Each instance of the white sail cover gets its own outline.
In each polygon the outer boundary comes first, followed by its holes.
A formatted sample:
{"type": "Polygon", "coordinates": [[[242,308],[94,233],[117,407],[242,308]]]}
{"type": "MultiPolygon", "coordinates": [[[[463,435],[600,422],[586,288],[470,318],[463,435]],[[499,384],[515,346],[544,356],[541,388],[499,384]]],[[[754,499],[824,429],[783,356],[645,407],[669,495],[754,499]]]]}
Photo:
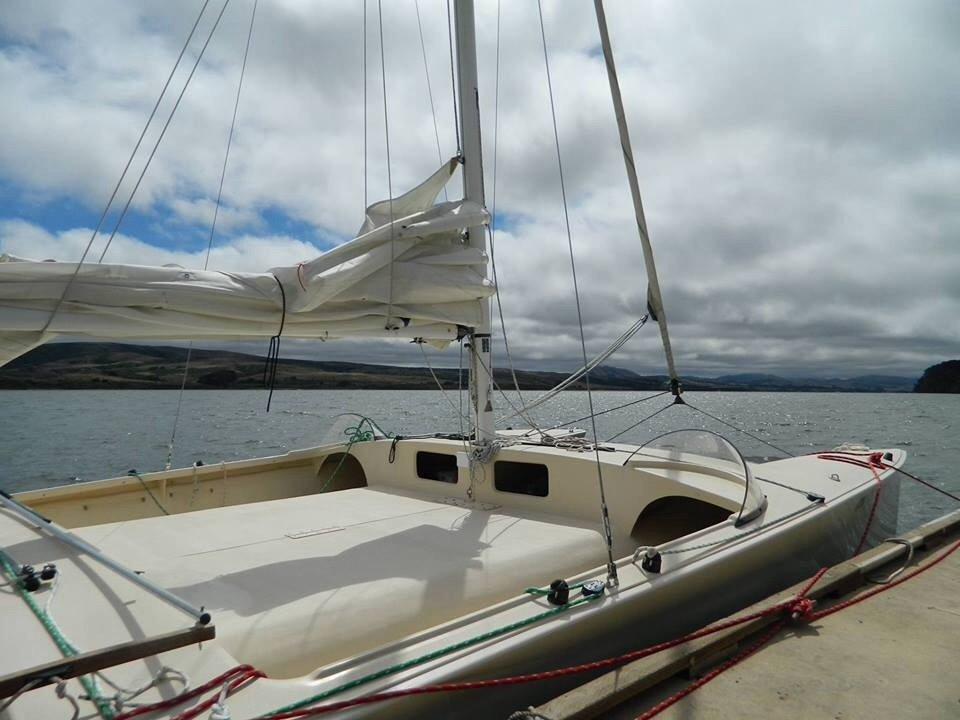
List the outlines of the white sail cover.
{"type": "Polygon", "coordinates": [[[433,204],[459,163],[453,158],[419,186],[399,197],[371,205],[358,237],[307,262],[262,273],[236,273],[116,264],[83,264],[27,260],[0,255],[0,366],[52,338],[134,340],[216,340],[262,338],[279,335],[296,338],[390,337],[419,338],[440,346],[457,338],[458,326],[472,327],[481,321],[481,302],[494,293],[494,285],[486,278],[484,254],[462,241],[461,230],[489,223],[489,213],[479,204],[465,200],[433,204]],[[66,287],[68,292],[51,320],[51,315],[66,287]]]}

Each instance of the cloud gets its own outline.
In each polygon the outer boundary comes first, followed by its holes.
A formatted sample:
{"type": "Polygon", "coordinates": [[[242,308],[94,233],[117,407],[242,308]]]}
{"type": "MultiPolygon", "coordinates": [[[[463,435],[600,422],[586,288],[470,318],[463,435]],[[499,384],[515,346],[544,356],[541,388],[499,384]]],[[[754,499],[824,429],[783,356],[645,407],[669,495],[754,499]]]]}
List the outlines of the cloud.
{"type": "MultiPolygon", "coordinates": [[[[681,371],[690,375],[752,370],[834,376],[867,372],[918,374],[927,365],[960,354],[960,123],[960,14],[952,2],[813,4],[791,7],[746,0],[730,5],[609,2],[607,11],[665,303],[681,371]]],[[[286,1],[259,6],[210,267],[257,270],[301,260],[320,251],[313,244],[352,235],[361,222],[364,204],[408,188],[437,167],[438,155],[415,13],[404,3],[383,6],[386,68],[381,70],[376,11],[368,6],[367,110],[364,114],[361,6],[286,1]],[[384,75],[389,124],[389,183],[384,120],[384,75]]],[[[118,175],[197,12],[194,2],[131,4],[103,0],[95,5],[48,4],[0,7],[0,78],[6,99],[0,110],[0,181],[34,203],[78,202],[93,218],[65,232],[5,207],[0,247],[19,254],[68,258],[80,251],[118,175]]],[[[579,337],[536,7],[529,3],[501,3],[500,84],[494,95],[497,3],[477,3],[480,90],[488,203],[492,205],[496,147],[497,266],[512,352],[524,367],[572,367],[579,358],[579,337]]],[[[645,311],[646,280],[592,8],[588,3],[546,2],[544,8],[563,165],[588,349],[597,353],[645,311]]],[[[108,259],[201,265],[233,107],[250,5],[232,2],[135,199],[134,208],[153,224],[118,237],[108,259]],[[192,245],[172,240],[193,231],[192,245]]],[[[444,4],[424,0],[419,6],[443,158],[456,152],[444,4]]],[[[325,356],[417,362],[402,344],[352,342],[305,349],[325,356]]],[[[652,322],[611,362],[649,372],[664,368],[652,322]]],[[[213,15],[202,22],[186,61],[195,56],[213,15]]],[[[173,100],[166,100],[157,115],[165,119],[173,100]]],[[[146,157],[141,154],[132,165],[135,178],[146,157]]]]}
{"type": "MultiPolygon", "coordinates": [[[[288,236],[259,236],[243,235],[211,249],[209,265],[211,269],[245,272],[264,272],[273,267],[291,265],[317,256],[321,252],[313,245],[288,236]]],[[[0,220],[0,252],[23,258],[42,260],[76,261],[80,258],[93,230],[84,228],[52,233],[37,225],[19,220],[0,220]]],[[[203,268],[207,251],[185,252],[161,248],[119,233],[112,242],[107,261],[111,263],[159,266],[173,264],[187,268],[203,268]]],[[[94,253],[100,250],[105,239],[101,234],[94,246],[94,253]]]]}
{"type": "Polygon", "coordinates": [[[216,227],[222,233],[229,233],[235,229],[253,226],[262,226],[263,222],[258,213],[248,209],[224,207],[217,208],[215,201],[205,198],[199,198],[191,200],[183,198],[175,198],[170,203],[170,208],[179,220],[186,224],[191,224],[209,227],[216,216],[216,227]]]}

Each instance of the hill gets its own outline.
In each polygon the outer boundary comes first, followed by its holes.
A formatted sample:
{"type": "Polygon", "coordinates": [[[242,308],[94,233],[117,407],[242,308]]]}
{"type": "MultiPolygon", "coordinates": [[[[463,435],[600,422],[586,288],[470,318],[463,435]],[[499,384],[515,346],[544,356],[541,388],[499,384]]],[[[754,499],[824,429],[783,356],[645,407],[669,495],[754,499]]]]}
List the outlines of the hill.
{"type": "Polygon", "coordinates": [[[915,391],[922,393],[960,393],[960,360],[951,360],[927,368],[915,386],[915,391]]]}
{"type": "MultiPolygon", "coordinates": [[[[175,389],[180,387],[187,352],[185,348],[104,343],[54,343],[40,347],[0,369],[0,389],[175,389]]],[[[280,359],[276,387],[291,389],[436,389],[436,384],[427,367],[407,367],[346,362],[280,359]]],[[[862,392],[907,392],[913,388],[913,379],[894,376],[862,376],[846,379],[794,379],[765,374],[737,374],[712,378],[686,377],[683,386],[689,390],[862,392]]],[[[194,349],[192,355],[186,387],[192,389],[253,389],[263,386],[264,358],[236,352],[194,349]]],[[[591,373],[591,385],[598,390],[664,390],[667,385],[666,375],[645,376],[623,368],[602,366],[591,373]]],[[[517,370],[517,377],[522,390],[547,390],[566,378],[566,373],[517,370]]],[[[436,375],[445,388],[454,389],[458,386],[458,369],[437,368],[436,375]]],[[[513,387],[508,368],[497,368],[494,377],[501,388],[513,387]]],[[[460,380],[465,386],[467,379],[465,370],[460,380]]]]}
{"type": "MultiPolygon", "coordinates": [[[[180,387],[186,355],[186,348],[103,343],[56,343],[40,347],[0,369],[0,389],[176,389],[180,387]]],[[[436,389],[436,384],[427,367],[406,367],[345,362],[280,359],[275,387],[294,389],[436,389]]],[[[264,358],[236,352],[194,349],[191,354],[190,369],[186,385],[189,389],[250,389],[263,387],[264,358]]],[[[593,386],[605,390],[661,390],[666,382],[664,377],[644,377],[628,371],[610,372],[602,368],[592,378],[593,386]]],[[[543,390],[551,388],[567,377],[564,373],[517,370],[518,380],[522,389],[543,390]]],[[[454,389],[458,386],[458,369],[436,368],[436,375],[445,388],[454,389]]],[[[508,369],[495,369],[495,379],[503,388],[513,385],[508,369]]],[[[468,373],[464,370],[461,382],[466,385],[468,373]]]]}

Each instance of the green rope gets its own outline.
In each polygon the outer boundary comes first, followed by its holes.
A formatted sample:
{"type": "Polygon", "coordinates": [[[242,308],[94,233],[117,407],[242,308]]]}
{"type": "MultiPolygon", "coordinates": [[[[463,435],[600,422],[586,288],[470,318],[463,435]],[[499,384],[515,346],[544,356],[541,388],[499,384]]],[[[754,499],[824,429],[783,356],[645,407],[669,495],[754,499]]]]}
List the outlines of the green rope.
{"type": "MultiPolygon", "coordinates": [[[[64,656],[71,657],[78,655],[78,651],[63,634],[50,615],[36,602],[31,593],[26,590],[10,557],[0,549],[0,563],[3,567],[4,572],[15,586],[29,607],[40,621],[64,656]]],[[[115,714],[111,706],[110,701],[102,696],[97,681],[88,676],[80,676],[79,680],[90,699],[97,707],[99,713],[104,720],[113,720],[115,714]]]]}
{"type": "Polygon", "coordinates": [[[602,597],[601,595],[583,597],[579,599],[527,618],[447,646],[421,656],[388,667],[384,669],[358,678],[297,702],[285,706],[258,717],[257,720],[265,720],[271,717],[303,708],[318,703],[335,695],[358,687],[368,683],[431,661],[472,646],[509,633],[602,597]]]}
{"type": "Polygon", "coordinates": [[[318,491],[318,493],[322,493],[327,490],[340,470],[350,451],[353,445],[359,442],[371,441],[375,439],[375,426],[374,422],[365,416],[361,416],[360,422],[355,426],[347,427],[344,431],[348,443],[336,467],[318,491]],[[362,429],[365,423],[369,426],[368,430],[362,429]]]}
{"type": "Polygon", "coordinates": [[[370,422],[364,417],[357,426],[351,426],[345,429],[344,433],[351,444],[356,442],[369,441],[373,440],[375,436],[372,430],[363,430],[362,427],[365,422],[370,422]]]}

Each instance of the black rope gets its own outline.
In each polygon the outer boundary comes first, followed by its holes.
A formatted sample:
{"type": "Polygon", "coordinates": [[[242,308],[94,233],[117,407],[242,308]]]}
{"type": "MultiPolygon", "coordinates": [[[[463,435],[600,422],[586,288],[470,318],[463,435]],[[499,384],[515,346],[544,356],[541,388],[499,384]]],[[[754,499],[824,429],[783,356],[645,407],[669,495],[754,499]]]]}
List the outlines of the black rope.
{"type": "Polygon", "coordinates": [[[282,314],[278,333],[270,338],[263,374],[263,383],[269,390],[266,411],[270,412],[272,397],[275,387],[277,371],[279,363],[280,341],[285,324],[286,308],[286,298],[284,289],[280,280],[274,276],[280,290],[282,302],[282,314]]]}
{"type": "Polygon", "coordinates": [[[392,440],[389,450],[388,457],[388,463],[392,465],[395,461],[396,453],[396,445],[404,438],[400,435],[396,435],[392,440]]]}
{"type": "Polygon", "coordinates": [[[790,457],[795,457],[795,455],[739,427],[721,419],[687,402],[686,406],[726,426],[774,449],[790,457]]]}

